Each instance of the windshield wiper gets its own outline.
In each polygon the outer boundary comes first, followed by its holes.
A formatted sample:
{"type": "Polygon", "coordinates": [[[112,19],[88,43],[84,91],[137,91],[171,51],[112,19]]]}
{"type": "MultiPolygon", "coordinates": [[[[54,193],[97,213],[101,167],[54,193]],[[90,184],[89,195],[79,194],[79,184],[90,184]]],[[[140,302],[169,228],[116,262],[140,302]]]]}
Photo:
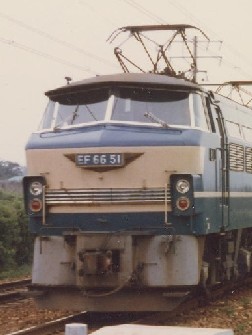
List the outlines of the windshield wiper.
{"type": "Polygon", "coordinates": [[[70,123],[72,126],[75,120],[78,116],[78,113],[79,105],[77,105],[74,112],[73,113],[72,118],[70,123]]]}
{"type": "MultiPolygon", "coordinates": [[[[72,116],[72,119],[70,124],[73,125],[73,124],[75,120],[78,116],[78,110],[80,105],[77,105],[75,110],[72,116]]],[[[95,116],[94,114],[91,110],[88,105],[83,105],[87,110],[91,116],[95,121],[99,121],[98,120],[95,116]]]]}
{"type": "MultiPolygon", "coordinates": [[[[79,115],[78,112],[80,105],[78,105],[75,108],[74,112],[69,116],[65,119],[62,118],[62,121],[53,128],[54,131],[60,129],[62,125],[62,124],[70,122],[69,123],[68,125],[73,125],[74,123],[74,122],[79,115]]],[[[88,106],[89,105],[82,105],[80,106],[84,106],[87,110],[88,112],[95,121],[98,121],[94,114],[88,106]]]]}
{"type": "Polygon", "coordinates": [[[153,121],[159,124],[163,127],[166,128],[170,128],[170,125],[164,121],[160,119],[152,113],[150,112],[146,112],[145,111],[144,116],[152,121],[153,121]]]}
{"type": "Polygon", "coordinates": [[[88,106],[89,105],[84,105],[84,108],[85,106],[87,110],[91,116],[92,116],[95,121],[99,121],[98,120],[95,116],[94,114],[88,106]]]}
{"type": "Polygon", "coordinates": [[[78,116],[78,113],[79,105],[77,105],[73,113],[65,119],[64,119],[60,116],[62,120],[61,121],[61,122],[56,125],[55,126],[53,129],[54,131],[59,130],[64,123],[68,123],[69,120],[71,120],[69,124],[72,125],[73,125],[73,124],[75,120],[78,116]]]}

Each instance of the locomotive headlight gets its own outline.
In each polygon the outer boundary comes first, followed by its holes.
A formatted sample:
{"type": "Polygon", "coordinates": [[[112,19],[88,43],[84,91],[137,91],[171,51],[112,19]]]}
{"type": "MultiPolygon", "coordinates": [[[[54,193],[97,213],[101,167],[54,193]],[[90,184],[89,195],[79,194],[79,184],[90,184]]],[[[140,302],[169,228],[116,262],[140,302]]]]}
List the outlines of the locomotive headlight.
{"type": "Polygon", "coordinates": [[[171,194],[171,199],[172,211],[173,215],[178,216],[189,216],[194,215],[195,211],[194,187],[195,180],[197,180],[197,176],[195,176],[188,174],[173,174],[170,176],[171,194]]]}
{"type": "Polygon", "coordinates": [[[34,217],[43,217],[43,220],[45,220],[46,209],[45,198],[45,191],[46,181],[44,176],[25,176],[23,179],[24,202],[25,206],[25,211],[27,215],[34,217]]]}
{"type": "Polygon", "coordinates": [[[35,181],[31,183],[30,188],[30,193],[35,196],[37,196],[41,194],[42,194],[43,189],[43,185],[39,182],[35,181]]]}
{"type": "Polygon", "coordinates": [[[185,179],[181,179],[177,181],[176,185],[176,189],[179,193],[184,194],[188,192],[190,188],[190,186],[189,182],[185,179]]]}

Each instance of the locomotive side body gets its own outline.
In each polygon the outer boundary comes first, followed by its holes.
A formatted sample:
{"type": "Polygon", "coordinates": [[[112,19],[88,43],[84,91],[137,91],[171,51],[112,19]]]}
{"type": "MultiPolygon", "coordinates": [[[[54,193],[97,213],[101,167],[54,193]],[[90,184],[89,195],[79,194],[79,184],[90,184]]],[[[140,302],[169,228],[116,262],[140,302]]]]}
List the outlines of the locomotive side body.
{"type": "Polygon", "coordinates": [[[33,133],[26,147],[29,176],[24,179],[25,203],[27,212],[30,217],[30,227],[35,236],[32,289],[42,293],[36,298],[41,307],[62,308],[77,310],[107,311],[172,310],[198,285],[205,289],[223,280],[228,280],[250,271],[250,233],[251,219],[239,220],[247,217],[250,210],[250,175],[244,165],[241,171],[241,158],[236,162],[236,152],[244,148],[244,138],[230,142],[224,112],[220,106],[225,106],[226,101],[218,103],[198,86],[182,80],[151,74],[124,74],[112,76],[102,76],[54,90],[47,93],[50,99],[40,131],[33,133]],[[231,170],[237,166],[239,171],[231,170]]]}

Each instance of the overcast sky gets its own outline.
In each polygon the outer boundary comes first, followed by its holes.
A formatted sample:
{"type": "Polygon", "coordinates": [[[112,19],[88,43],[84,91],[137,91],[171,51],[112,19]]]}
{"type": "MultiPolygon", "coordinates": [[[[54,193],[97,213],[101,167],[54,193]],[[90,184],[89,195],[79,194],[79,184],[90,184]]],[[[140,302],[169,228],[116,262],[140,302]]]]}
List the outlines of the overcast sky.
{"type": "MultiPolygon", "coordinates": [[[[202,59],[200,65],[204,70],[208,68],[208,76],[202,79],[209,82],[220,82],[232,80],[252,80],[252,40],[251,36],[252,24],[251,16],[252,10],[252,0],[213,0],[209,1],[203,0],[0,0],[0,57],[1,61],[0,74],[1,102],[0,143],[0,159],[14,161],[25,165],[25,145],[30,133],[37,128],[47,102],[43,92],[65,84],[64,76],[71,76],[75,81],[99,74],[105,74],[122,72],[113,54],[113,49],[116,43],[112,45],[105,41],[113,31],[120,27],[130,25],[157,24],[190,24],[200,28],[214,41],[224,41],[220,49],[220,43],[214,42],[208,46],[208,56],[222,56],[222,62],[217,58],[202,59]]],[[[201,44],[198,53],[206,54],[201,44]]]]}

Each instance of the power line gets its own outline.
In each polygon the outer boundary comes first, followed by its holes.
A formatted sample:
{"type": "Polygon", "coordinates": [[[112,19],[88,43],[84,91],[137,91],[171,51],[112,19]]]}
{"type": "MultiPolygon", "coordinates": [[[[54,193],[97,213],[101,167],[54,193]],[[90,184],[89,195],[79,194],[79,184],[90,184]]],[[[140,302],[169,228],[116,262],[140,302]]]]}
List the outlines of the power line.
{"type": "Polygon", "coordinates": [[[15,24],[20,26],[25,29],[44,37],[56,43],[72,49],[82,54],[98,61],[106,64],[115,68],[117,68],[117,66],[103,58],[89,52],[81,48],[76,46],[69,42],[64,41],[60,39],[37,28],[31,26],[21,21],[9,16],[4,13],[0,12],[0,17],[1,17],[15,24]]]}
{"type": "Polygon", "coordinates": [[[3,38],[0,37],[0,42],[1,42],[10,46],[12,46],[20,49],[25,51],[42,57],[58,63],[61,64],[69,66],[83,71],[88,72],[94,75],[97,75],[97,72],[95,72],[88,68],[69,62],[65,60],[48,54],[40,51],[33,48],[28,47],[13,40],[10,40],[3,38]]]}

